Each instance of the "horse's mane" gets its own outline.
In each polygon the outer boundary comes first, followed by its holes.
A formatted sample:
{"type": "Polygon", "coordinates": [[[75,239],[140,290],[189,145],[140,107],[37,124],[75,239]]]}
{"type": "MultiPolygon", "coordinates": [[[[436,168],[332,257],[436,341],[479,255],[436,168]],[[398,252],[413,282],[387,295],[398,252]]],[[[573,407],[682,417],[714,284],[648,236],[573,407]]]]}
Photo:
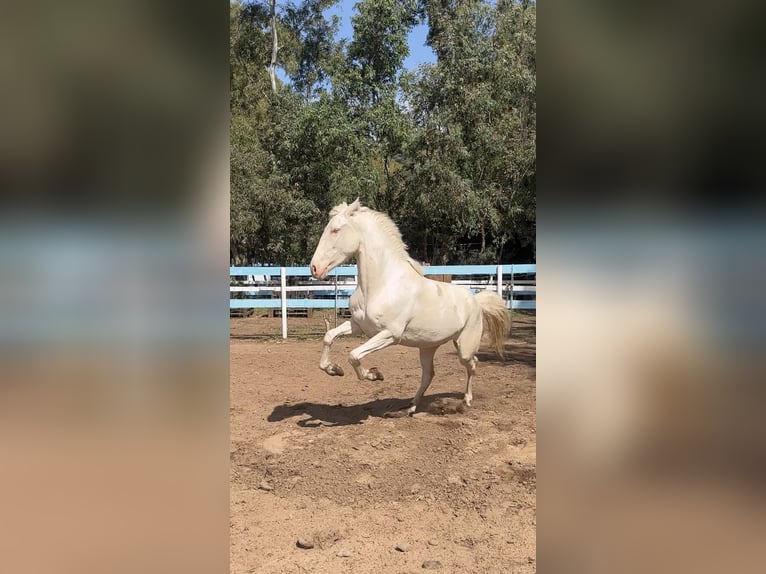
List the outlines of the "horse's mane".
{"type": "MultiPolygon", "coordinates": [[[[391,241],[393,250],[399,252],[409,263],[417,273],[424,277],[424,272],[421,266],[408,255],[407,247],[402,238],[401,233],[396,224],[386,214],[374,210],[368,207],[360,205],[352,214],[357,213],[363,213],[369,217],[376,223],[378,227],[384,231],[391,241]]],[[[342,203],[330,210],[330,217],[333,217],[345,211],[348,207],[346,203],[342,203]]]]}

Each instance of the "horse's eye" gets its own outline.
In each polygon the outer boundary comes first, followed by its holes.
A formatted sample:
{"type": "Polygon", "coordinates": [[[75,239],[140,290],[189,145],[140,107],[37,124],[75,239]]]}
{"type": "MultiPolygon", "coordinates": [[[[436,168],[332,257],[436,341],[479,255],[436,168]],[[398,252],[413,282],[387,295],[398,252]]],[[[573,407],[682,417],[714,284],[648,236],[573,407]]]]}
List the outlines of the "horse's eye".
{"type": "Polygon", "coordinates": [[[335,229],[331,229],[331,233],[335,234],[339,232],[340,229],[338,228],[333,228],[335,229]]]}

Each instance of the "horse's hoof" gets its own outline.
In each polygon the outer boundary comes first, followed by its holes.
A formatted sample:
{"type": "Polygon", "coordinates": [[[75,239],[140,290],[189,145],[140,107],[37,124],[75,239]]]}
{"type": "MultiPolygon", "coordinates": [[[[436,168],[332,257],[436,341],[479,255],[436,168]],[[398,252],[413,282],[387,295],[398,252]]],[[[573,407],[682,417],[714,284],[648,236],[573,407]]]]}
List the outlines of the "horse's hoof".
{"type": "Polygon", "coordinates": [[[344,372],[342,368],[337,364],[332,364],[324,371],[328,374],[332,376],[344,376],[344,372]]]}
{"type": "Polygon", "coordinates": [[[412,416],[415,414],[417,407],[416,405],[411,405],[406,411],[407,415],[412,416]]]}
{"type": "Polygon", "coordinates": [[[366,378],[371,381],[380,380],[384,380],[384,375],[375,367],[369,369],[366,375],[366,378]]]}
{"type": "Polygon", "coordinates": [[[472,398],[464,397],[464,402],[465,406],[470,407],[472,406],[472,398]]]}

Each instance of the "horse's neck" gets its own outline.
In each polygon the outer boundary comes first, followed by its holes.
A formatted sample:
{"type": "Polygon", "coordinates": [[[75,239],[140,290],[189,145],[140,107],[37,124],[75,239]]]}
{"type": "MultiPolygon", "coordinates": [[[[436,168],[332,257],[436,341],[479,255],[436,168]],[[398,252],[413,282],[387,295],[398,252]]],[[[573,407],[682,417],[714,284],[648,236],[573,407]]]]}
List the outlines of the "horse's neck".
{"type": "Polygon", "coordinates": [[[359,287],[367,296],[385,289],[388,282],[401,276],[402,272],[408,273],[412,269],[409,257],[392,248],[380,230],[375,230],[374,232],[366,233],[361,242],[357,257],[359,287]]]}

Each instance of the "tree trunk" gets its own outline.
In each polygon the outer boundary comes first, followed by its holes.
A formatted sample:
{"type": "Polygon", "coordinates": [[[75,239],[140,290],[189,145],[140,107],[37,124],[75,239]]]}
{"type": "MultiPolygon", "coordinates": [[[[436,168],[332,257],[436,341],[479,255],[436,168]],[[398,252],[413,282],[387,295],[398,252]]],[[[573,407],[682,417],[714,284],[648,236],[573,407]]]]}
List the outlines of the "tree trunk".
{"type": "Polygon", "coordinates": [[[270,0],[270,15],[271,25],[272,49],[271,62],[269,68],[269,72],[272,90],[275,94],[277,90],[276,85],[275,69],[277,60],[278,48],[277,26],[276,15],[276,0],[270,0]]]}
{"type": "Polygon", "coordinates": [[[390,175],[389,158],[387,153],[384,158],[384,171],[386,180],[385,183],[385,209],[388,214],[392,216],[392,211],[394,207],[394,202],[393,193],[390,175]]]}

